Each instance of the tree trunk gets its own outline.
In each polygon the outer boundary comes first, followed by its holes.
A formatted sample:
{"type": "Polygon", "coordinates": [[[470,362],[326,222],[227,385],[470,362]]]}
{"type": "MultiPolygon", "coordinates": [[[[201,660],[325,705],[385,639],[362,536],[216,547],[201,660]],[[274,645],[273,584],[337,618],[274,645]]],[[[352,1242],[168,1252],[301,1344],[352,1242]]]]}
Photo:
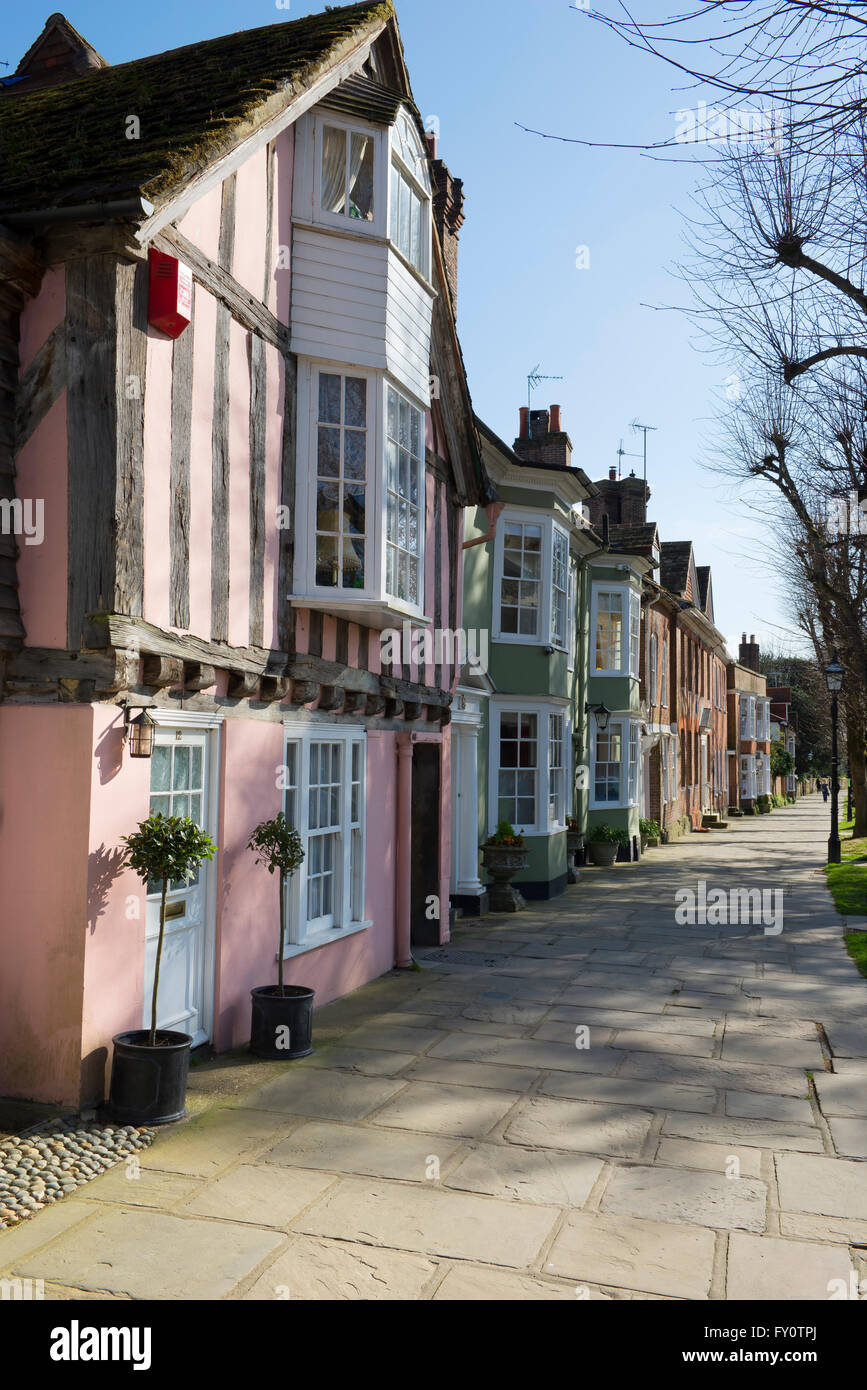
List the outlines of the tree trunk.
{"type": "Polygon", "coordinates": [[[160,912],[160,929],[156,955],[152,1005],[151,1027],[149,1035],[149,1046],[154,1047],[157,1027],[157,1004],[161,959],[164,939],[165,927],[166,900],[168,883],[168,879],[163,879],[162,886],[160,912]]]}
{"type": "Polygon", "coordinates": [[[847,711],[847,758],[852,787],[855,822],[853,833],[854,838],[867,837],[867,760],[865,756],[865,728],[862,722],[847,711]]]}

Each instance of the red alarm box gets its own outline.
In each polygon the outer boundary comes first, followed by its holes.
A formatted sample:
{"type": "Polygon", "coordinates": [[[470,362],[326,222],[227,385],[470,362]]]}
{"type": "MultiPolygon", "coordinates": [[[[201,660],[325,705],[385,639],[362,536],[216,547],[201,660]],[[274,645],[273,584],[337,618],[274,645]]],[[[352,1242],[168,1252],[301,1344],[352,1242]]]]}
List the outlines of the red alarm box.
{"type": "Polygon", "coordinates": [[[193,279],[190,268],[173,256],[152,248],[149,251],[149,285],[148,322],[173,339],[177,339],[191,321],[192,313],[193,279]]]}

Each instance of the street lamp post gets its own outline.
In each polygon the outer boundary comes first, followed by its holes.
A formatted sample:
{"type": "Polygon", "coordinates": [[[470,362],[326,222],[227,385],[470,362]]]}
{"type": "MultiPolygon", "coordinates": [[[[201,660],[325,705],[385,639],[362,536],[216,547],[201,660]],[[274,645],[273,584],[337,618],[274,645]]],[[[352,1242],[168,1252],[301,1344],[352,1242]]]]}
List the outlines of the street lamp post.
{"type": "Polygon", "coordinates": [[[841,864],[841,845],[838,827],[839,770],[838,749],[838,704],[837,697],[843,685],[844,671],[837,658],[837,652],[835,648],[832,662],[826,667],[824,673],[827,687],[831,697],[832,751],[831,822],[831,832],[828,843],[828,864],[841,864]]]}

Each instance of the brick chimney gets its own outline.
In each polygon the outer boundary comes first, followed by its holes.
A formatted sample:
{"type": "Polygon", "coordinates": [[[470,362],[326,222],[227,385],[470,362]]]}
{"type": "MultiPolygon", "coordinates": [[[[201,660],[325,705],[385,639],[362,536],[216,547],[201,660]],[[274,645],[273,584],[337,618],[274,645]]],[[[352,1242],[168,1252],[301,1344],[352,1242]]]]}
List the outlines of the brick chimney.
{"type": "Polygon", "coordinates": [[[759,671],[760,646],[756,643],[754,633],[747,642],[746,632],[744,633],[739,648],[739,664],[757,672],[759,671]]]}
{"type": "Polygon", "coordinates": [[[0,94],[8,96],[62,84],[109,65],[60,13],[54,13],[47,19],[42,31],[21,60],[13,75],[0,81],[0,94]]]}
{"type": "Polygon", "coordinates": [[[430,133],[426,136],[433,189],[433,217],[442,245],[445,270],[455,316],[457,317],[458,266],[459,233],[464,221],[464,204],[463,181],[452,176],[448,168],[437,155],[437,140],[434,134],[430,133]]]}
{"type": "Polygon", "coordinates": [[[516,454],[529,464],[540,463],[571,467],[572,445],[568,435],[562,428],[562,413],[560,405],[553,405],[547,410],[529,410],[524,406],[520,411],[519,437],[515,441],[513,447],[516,454]]]}
{"type": "Polygon", "coordinates": [[[589,500],[590,523],[598,528],[606,515],[611,525],[641,525],[647,521],[647,506],[651,493],[648,485],[633,473],[625,478],[618,478],[616,468],[611,467],[608,478],[596,482],[600,495],[589,500]]]}

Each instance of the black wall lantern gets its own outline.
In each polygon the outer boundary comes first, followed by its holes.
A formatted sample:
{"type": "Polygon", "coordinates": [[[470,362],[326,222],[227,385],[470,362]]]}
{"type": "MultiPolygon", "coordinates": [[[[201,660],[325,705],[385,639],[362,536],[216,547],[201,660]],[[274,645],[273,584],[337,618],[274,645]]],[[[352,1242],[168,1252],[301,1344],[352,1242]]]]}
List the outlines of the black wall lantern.
{"type": "Polygon", "coordinates": [[[592,713],[596,719],[597,727],[600,732],[604,732],[607,728],[612,713],[604,703],[597,705],[591,705],[585,702],[585,713],[592,713]]]}
{"type": "Polygon", "coordinates": [[[139,708],[134,714],[128,706],[125,715],[126,737],[130,756],[134,758],[140,758],[151,759],[153,751],[156,725],[146,708],[139,708]]]}

